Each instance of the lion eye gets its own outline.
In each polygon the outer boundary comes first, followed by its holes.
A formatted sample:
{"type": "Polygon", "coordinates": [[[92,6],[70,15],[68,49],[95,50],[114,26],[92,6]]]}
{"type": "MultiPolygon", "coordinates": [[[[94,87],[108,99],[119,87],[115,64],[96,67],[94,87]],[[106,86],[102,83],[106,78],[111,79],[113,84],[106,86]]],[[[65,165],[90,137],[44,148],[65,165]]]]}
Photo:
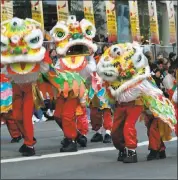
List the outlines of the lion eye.
{"type": "Polygon", "coordinates": [[[87,35],[91,35],[92,33],[92,31],[88,29],[87,28],[86,33],[87,35]]]}
{"type": "Polygon", "coordinates": [[[30,43],[34,44],[39,42],[40,38],[39,36],[36,37],[30,40],[30,43]]]}
{"type": "Polygon", "coordinates": [[[60,31],[56,33],[57,37],[61,38],[65,36],[65,33],[61,31],[60,31]]]}

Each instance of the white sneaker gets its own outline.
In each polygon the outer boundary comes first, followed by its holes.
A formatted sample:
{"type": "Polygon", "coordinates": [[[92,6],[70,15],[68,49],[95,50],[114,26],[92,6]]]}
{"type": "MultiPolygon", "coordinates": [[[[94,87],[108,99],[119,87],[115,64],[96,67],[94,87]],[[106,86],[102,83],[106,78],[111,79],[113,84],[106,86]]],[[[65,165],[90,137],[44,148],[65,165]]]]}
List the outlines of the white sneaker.
{"type": "Polygon", "coordinates": [[[44,122],[47,121],[47,118],[43,115],[41,119],[40,118],[40,122],[44,122]]]}
{"type": "Polygon", "coordinates": [[[54,113],[54,109],[52,112],[49,108],[46,113],[48,116],[52,117],[54,113]]]}
{"type": "Polygon", "coordinates": [[[1,125],[4,125],[6,123],[3,121],[2,120],[1,125]]]}
{"type": "Polygon", "coordinates": [[[39,122],[41,120],[39,119],[34,115],[33,114],[32,121],[35,122],[39,122]]]}

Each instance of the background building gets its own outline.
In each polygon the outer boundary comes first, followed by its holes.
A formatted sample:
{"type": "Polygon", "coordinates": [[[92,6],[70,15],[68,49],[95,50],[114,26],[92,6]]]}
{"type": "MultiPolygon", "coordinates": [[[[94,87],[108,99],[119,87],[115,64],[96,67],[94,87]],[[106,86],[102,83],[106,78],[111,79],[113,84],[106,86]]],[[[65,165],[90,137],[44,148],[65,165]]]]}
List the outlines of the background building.
{"type": "MultiPolygon", "coordinates": [[[[132,41],[130,29],[129,6],[127,0],[116,0],[116,14],[117,18],[118,36],[118,42],[132,41]]],[[[102,0],[93,0],[93,6],[94,12],[95,22],[97,33],[96,41],[107,41],[107,36],[106,15],[106,11],[105,2],[102,0]]],[[[158,17],[159,31],[160,40],[162,45],[169,45],[169,34],[168,15],[165,1],[160,1],[156,1],[158,17]]],[[[44,24],[46,30],[48,31],[56,24],[57,20],[56,0],[43,0],[44,24]]],[[[149,39],[150,33],[149,29],[150,29],[149,23],[148,4],[148,0],[138,0],[138,8],[140,25],[140,29],[141,35],[148,39],[149,39]]],[[[31,17],[31,5],[29,0],[14,0],[14,16],[21,17],[19,18],[31,17]]],[[[80,21],[83,17],[84,19],[83,4],[83,0],[68,0],[69,10],[70,14],[75,14],[80,21]]],[[[174,1],[175,14],[176,20],[176,29],[177,27],[177,3],[178,2],[174,1]]]]}

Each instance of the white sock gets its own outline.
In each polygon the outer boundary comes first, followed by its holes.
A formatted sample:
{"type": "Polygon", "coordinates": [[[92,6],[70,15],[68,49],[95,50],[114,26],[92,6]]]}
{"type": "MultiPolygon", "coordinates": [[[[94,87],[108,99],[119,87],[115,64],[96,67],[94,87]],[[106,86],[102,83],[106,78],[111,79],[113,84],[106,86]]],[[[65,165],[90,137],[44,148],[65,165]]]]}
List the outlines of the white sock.
{"type": "Polygon", "coordinates": [[[105,133],[109,135],[111,135],[111,131],[110,130],[106,130],[106,132],[105,133]]]}
{"type": "Polygon", "coordinates": [[[135,152],[136,150],[135,149],[131,149],[127,148],[129,150],[135,152]]]}
{"type": "Polygon", "coordinates": [[[97,133],[102,134],[102,129],[100,128],[97,132],[96,130],[97,133]]]}

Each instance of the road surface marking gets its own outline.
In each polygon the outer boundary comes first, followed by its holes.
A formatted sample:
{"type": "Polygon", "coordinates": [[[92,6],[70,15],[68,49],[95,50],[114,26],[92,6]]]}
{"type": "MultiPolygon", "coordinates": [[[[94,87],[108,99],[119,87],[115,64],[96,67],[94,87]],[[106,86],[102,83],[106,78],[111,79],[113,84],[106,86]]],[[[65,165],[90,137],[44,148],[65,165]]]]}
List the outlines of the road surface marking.
{"type": "MultiPolygon", "coordinates": [[[[110,151],[116,150],[115,147],[106,147],[102,148],[97,148],[91,149],[81,150],[77,152],[61,153],[48,154],[39,156],[25,157],[16,158],[8,159],[1,160],[1,163],[18,162],[32,160],[46,159],[51,158],[60,157],[71,156],[83,154],[99,152],[110,151]]],[[[144,141],[139,143],[138,142],[138,147],[148,145],[148,141],[144,141]]],[[[177,137],[173,137],[171,141],[176,141],[177,139],[177,137]]]]}

